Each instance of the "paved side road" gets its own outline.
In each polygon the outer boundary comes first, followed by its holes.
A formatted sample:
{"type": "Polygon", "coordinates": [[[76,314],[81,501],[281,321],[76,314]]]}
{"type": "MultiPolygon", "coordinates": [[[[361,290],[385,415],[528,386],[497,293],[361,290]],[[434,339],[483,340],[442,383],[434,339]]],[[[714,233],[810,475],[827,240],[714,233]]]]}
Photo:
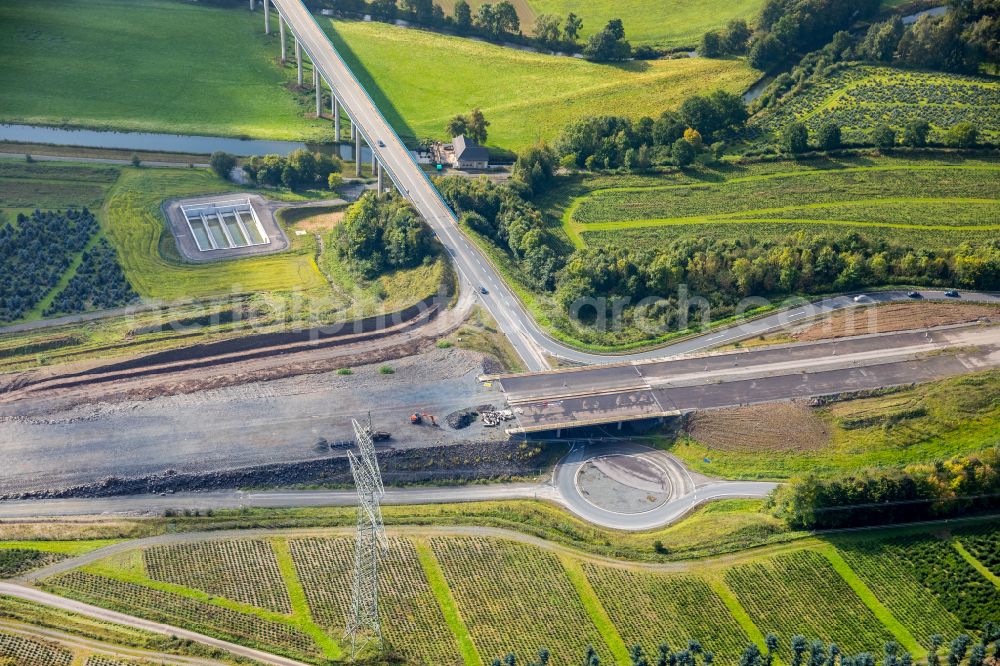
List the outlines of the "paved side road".
{"type": "Polygon", "coordinates": [[[115,659],[141,659],[145,661],[153,661],[164,666],[229,666],[228,664],[212,659],[171,654],[115,645],[89,639],[48,628],[0,619],[0,630],[31,638],[40,638],[57,643],[72,650],[88,651],[101,656],[109,656],[115,659]]]}
{"type": "Polygon", "coordinates": [[[143,619],[62,597],[19,584],[0,581],[0,594],[11,596],[82,615],[94,619],[144,630],[163,635],[174,636],[224,650],[237,655],[275,666],[308,666],[302,662],[240,645],[181,628],[143,619]]]}

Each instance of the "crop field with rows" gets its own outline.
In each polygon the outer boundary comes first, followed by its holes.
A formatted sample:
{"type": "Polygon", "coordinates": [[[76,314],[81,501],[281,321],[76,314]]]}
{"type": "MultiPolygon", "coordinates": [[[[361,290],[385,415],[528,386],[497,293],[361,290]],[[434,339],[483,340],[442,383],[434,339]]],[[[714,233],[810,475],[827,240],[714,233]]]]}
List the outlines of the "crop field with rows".
{"type": "Polygon", "coordinates": [[[930,636],[939,633],[944,636],[956,636],[964,630],[962,624],[922,582],[900,548],[879,540],[837,543],[838,550],[844,559],[876,596],[911,633],[923,646],[928,647],[930,636]]]}
{"type": "Polygon", "coordinates": [[[8,658],[13,666],[69,666],[74,656],[69,652],[56,645],[46,641],[30,639],[16,634],[0,631],[0,664],[4,664],[8,658]]]}
{"type": "Polygon", "coordinates": [[[967,530],[960,532],[957,536],[960,543],[981,563],[995,575],[1000,576],[1000,532],[994,530],[983,529],[979,530],[967,530]]]}
{"type": "Polygon", "coordinates": [[[655,654],[658,645],[665,642],[676,650],[686,648],[689,639],[699,640],[705,649],[713,652],[718,663],[735,663],[750,639],[730,614],[723,602],[704,580],[696,576],[644,572],[586,564],[586,574],[613,622],[627,645],[641,644],[648,653],[655,654]]]}
{"type": "MultiPolygon", "coordinates": [[[[762,633],[772,632],[785,637],[799,634],[836,642],[845,653],[869,651],[894,638],[824,557],[812,551],[799,551],[734,567],[725,571],[725,580],[762,633]]],[[[781,649],[782,657],[790,657],[787,638],[781,649]]]]}
{"type": "Polygon", "coordinates": [[[917,579],[933,592],[943,606],[959,619],[966,631],[977,632],[987,620],[995,621],[1000,615],[1000,596],[996,587],[963,558],[951,543],[931,537],[915,537],[893,543],[902,559],[910,564],[917,579]]]}
{"type": "Polygon", "coordinates": [[[766,133],[774,133],[793,120],[804,122],[811,132],[816,132],[824,122],[835,122],[841,126],[844,142],[870,142],[873,128],[883,123],[900,129],[910,119],[921,118],[932,124],[931,141],[942,141],[942,131],[960,122],[971,122],[978,128],[981,140],[996,141],[1000,136],[1000,84],[996,80],[934,72],[903,71],[887,67],[856,65],[843,68],[803,91],[786,97],[773,109],[766,110],[752,120],[752,126],[766,133]]]}
{"type": "Polygon", "coordinates": [[[107,577],[78,571],[74,571],[46,580],[46,588],[59,594],[161,622],[171,623],[264,649],[296,656],[318,657],[322,654],[312,638],[296,628],[181,595],[107,577]]]}
{"type": "Polygon", "coordinates": [[[118,168],[102,166],[84,166],[5,160],[0,160],[0,211],[6,208],[12,218],[16,212],[29,212],[34,209],[95,208],[99,207],[108,189],[118,177],[118,168]]]}
{"type": "Polygon", "coordinates": [[[869,165],[859,159],[840,162],[821,161],[775,172],[780,165],[769,164],[770,169],[705,172],[702,183],[666,176],[658,182],[649,178],[600,178],[585,184],[588,192],[571,200],[563,214],[563,229],[577,246],[653,245],[688,238],[731,238],[780,239],[797,232],[835,237],[856,231],[868,237],[928,248],[954,247],[964,242],[984,242],[993,239],[1000,230],[1000,201],[995,184],[1000,175],[1000,162],[981,160],[959,166],[947,161],[878,160],[869,165]]]}
{"type": "Polygon", "coordinates": [[[431,543],[482,659],[487,663],[511,651],[527,656],[544,647],[552,651],[552,664],[576,664],[586,646],[593,644],[603,662],[610,662],[609,652],[557,557],[551,553],[515,542],[481,538],[433,538],[431,543]]]}
{"type": "Polygon", "coordinates": [[[30,549],[12,548],[0,548],[0,579],[13,577],[27,571],[41,567],[62,559],[63,555],[30,549]]]}
{"type": "Polygon", "coordinates": [[[154,547],[143,552],[145,567],[150,578],[203,591],[247,604],[286,614],[291,612],[291,604],[275,555],[268,542],[260,540],[221,540],[187,544],[178,544],[154,547]]]}
{"type": "MultiPolygon", "coordinates": [[[[406,539],[390,539],[390,555],[381,561],[380,598],[384,633],[387,641],[394,649],[420,662],[443,665],[461,663],[456,641],[449,629],[426,579],[412,543],[406,539]]],[[[341,633],[349,617],[353,582],[354,542],[348,538],[289,539],[289,548],[315,620],[328,631],[341,633]]]]}

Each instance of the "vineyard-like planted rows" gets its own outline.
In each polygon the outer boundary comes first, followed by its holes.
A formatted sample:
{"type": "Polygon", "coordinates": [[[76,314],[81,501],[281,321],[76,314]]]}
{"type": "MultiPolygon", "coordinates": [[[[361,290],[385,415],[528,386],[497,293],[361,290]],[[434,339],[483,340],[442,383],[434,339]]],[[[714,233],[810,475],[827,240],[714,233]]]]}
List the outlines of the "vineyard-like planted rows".
{"type": "Polygon", "coordinates": [[[268,542],[259,540],[221,540],[186,544],[178,544],[149,548],[143,554],[146,569],[150,578],[187,587],[280,613],[291,613],[290,600],[274,554],[268,542]]]}
{"type": "Polygon", "coordinates": [[[552,553],[514,542],[483,538],[434,538],[431,543],[481,657],[487,663],[512,651],[525,656],[533,656],[540,647],[551,650],[553,664],[577,664],[584,649],[590,644],[595,647],[603,663],[610,661],[609,653],[560,562],[552,553]]]}
{"type": "Polygon", "coordinates": [[[750,211],[733,216],[742,219],[794,219],[835,220],[896,225],[952,226],[957,227],[987,226],[992,227],[1000,226],[1000,200],[984,201],[971,199],[927,200],[904,199],[900,200],[887,199],[883,201],[827,204],[762,211],[750,211]]]}
{"type": "Polygon", "coordinates": [[[714,653],[716,662],[725,664],[736,663],[750,639],[731,615],[722,601],[704,580],[695,576],[651,573],[586,564],[585,571],[603,605],[627,645],[641,644],[648,653],[654,654],[658,646],[664,642],[676,649],[686,648],[689,639],[699,640],[704,648],[714,653]]]}
{"type": "Polygon", "coordinates": [[[781,648],[781,656],[790,658],[788,637],[798,634],[834,642],[846,653],[873,651],[894,637],[879,621],[871,611],[822,555],[811,551],[800,551],[730,568],[725,572],[725,580],[762,633],[772,632],[786,638],[781,648]]]}
{"type": "Polygon", "coordinates": [[[1000,576],[1000,531],[992,530],[971,530],[960,533],[958,537],[961,544],[981,563],[995,575],[1000,576]]]}
{"type": "Polygon", "coordinates": [[[937,250],[959,247],[962,243],[982,244],[995,239],[1000,232],[992,229],[979,231],[885,227],[851,224],[843,225],[820,222],[753,220],[747,221],[714,219],[706,223],[688,224],[673,224],[594,231],[584,229],[581,235],[587,246],[604,247],[647,247],[666,246],[682,239],[752,239],[756,241],[782,241],[795,234],[801,233],[808,237],[841,238],[849,233],[858,232],[869,239],[922,249],[937,250]]]}
{"type": "Polygon", "coordinates": [[[71,653],[54,644],[45,641],[26,638],[19,635],[0,631],[0,663],[10,658],[15,666],[69,666],[73,657],[71,653]]]}
{"type": "Polygon", "coordinates": [[[838,545],[838,549],[844,559],[879,599],[922,645],[928,647],[931,635],[955,636],[963,631],[962,624],[916,576],[916,572],[899,549],[883,541],[872,540],[838,545]]]}
{"type": "MultiPolygon", "coordinates": [[[[687,217],[703,218],[707,216],[741,214],[815,204],[884,199],[966,198],[997,200],[996,182],[1000,174],[1000,165],[990,168],[918,167],[802,171],[793,173],[735,179],[723,183],[652,188],[628,188],[600,190],[581,200],[573,212],[573,222],[587,224],[591,223],[651,220],[674,220],[687,217]]],[[[979,224],[996,224],[996,218],[988,214],[993,208],[985,208],[979,224]]],[[[906,206],[906,201],[896,201],[897,205],[906,206]]]]}
{"type": "Polygon", "coordinates": [[[977,632],[987,620],[994,621],[1000,616],[1000,594],[994,585],[965,561],[951,543],[929,536],[890,542],[887,547],[897,548],[900,558],[911,565],[915,577],[934,593],[944,607],[960,620],[967,631],[977,632]]]}
{"type": "Polygon", "coordinates": [[[766,111],[753,121],[753,126],[765,132],[776,132],[793,120],[802,120],[813,133],[826,121],[841,124],[844,140],[848,142],[870,142],[873,128],[884,123],[899,128],[914,117],[929,121],[934,129],[930,140],[941,141],[941,132],[960,122],[973,122],[985,140],[996,140],[1000,135],[1000,84],[993,80],[942,73],[904,71],[886,67],[861,65],[844,68],[823,80],[811,84],[805,91],[784,99],[773,111],[766,111]]]}
{"type": "Polygon", "coordinates": [[[177,594],[153,589],[136,584],[78,571],[74,571],[46,580],[47,588],[54,592],[106,607],[158,621],[175,624],[205,633],[222,635],[228,639],[277,652],[314,657],[322,656],[317,645],[309,636],[293,627],[249,615],[177,594]]]}
{"type": "Polygon", "coordinates": [[[13,548],[0,548],[0,579],[13,577],[30,570],[42,567],[59,560],[65,556],[59,554],[27,549],[13,548]]]}
{"type": "MultiPolygon", "coordinates": [[[[390,554],[380,561],[380,611],[383,621],[383,631],[387,641],[395,650],[420,663],[445,665],[462,663],[455,637],[450,631],[426,579],[412,542],[402,539],[390,539],[390,554]]],[[[346,538],[289,539],[289,547],[315,621],[332,633],[342,632],[350,615],[354,559],[354,541],[346,538]]]]}

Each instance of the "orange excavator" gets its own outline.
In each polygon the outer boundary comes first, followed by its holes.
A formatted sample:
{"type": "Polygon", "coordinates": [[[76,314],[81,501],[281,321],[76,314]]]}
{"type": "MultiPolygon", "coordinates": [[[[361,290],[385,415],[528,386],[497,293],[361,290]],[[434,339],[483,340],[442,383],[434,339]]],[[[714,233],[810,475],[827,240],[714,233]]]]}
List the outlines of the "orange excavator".
{"type": "Polygon", "coordinates": [[[410,417],[411,424],[418,425],[422,424],[425,420],[429,421],[432,426],[439,427],[434,416],[430,414],[426,413],[413,413],[410,417]]]}

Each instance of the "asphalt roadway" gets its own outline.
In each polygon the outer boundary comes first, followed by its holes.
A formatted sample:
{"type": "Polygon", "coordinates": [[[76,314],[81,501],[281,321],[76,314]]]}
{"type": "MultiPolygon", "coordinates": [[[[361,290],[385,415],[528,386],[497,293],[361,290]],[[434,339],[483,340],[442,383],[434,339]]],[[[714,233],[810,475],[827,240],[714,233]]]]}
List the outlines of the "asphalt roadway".
{"type": "Polygon", "coordinates": [[[159,634],[189,640],[228,651],[233,654],[274,666],[307,666],[301,662],[240,645],[181,628],[147,620],[51,594],[35,588],[19,584],[0,581],[0,594],[12,596],[46,606],[57,608],[101,621],[135,628],[159,634]]]}
{"type": "Polygon", "coordinates": [[[486,287],[490,293],[481,300],[531,370],[540,370],[548,367],[542,351],[534,344],[528,331],[536,325],[523,311],[517,299],[482,254],[465,236],[458,227],[455,215],[443,199],[331,43],[312,15],[300,0],[273,0],[273,4],[326,82],[331,85],[341,103],[395,186],[413,205],[434,231],[452,256],[464,289],[486,287]]]}
{"type": "MultiPolygon", "coordinates": [[[[333,87],[339,100],[396,187],[416,208],[450,253],[459,275],[461,288],[489,292],[477,295],[531,371],[548,370],[547,355],[583,364],[607,363],[611,360],[641,360],[689,353],[753,336],[834,310],[858,306],[851,296],[841,296],[787,308],[783,311],[721,331],[713,332],[647,351],[613,356],[588,352],[569,347],[548,336],[538,325],[484,254],[459,229],[455,215],[356,78],[301,0],[271,0],[327,83],[333,87]]],[[[868,303],[908,300],[907,291],[884,291],[871,294],[868,303]]],[[[1000,303],[1000,296],[993,294],[964,293],[961,301],[1000,303]]],[[[942,290],[922,290],[923,298],[947,300],[942,290]]]]}
{"type": "Polygon", "coordinates": [[[1000,328],[973,325],[874,335],[655,361],[637,361],[520,375],[500,376],[499,380],[519,423],[507,432],[522,433],[674,415],[688,411],[808,397],[935,380],[965,373],[1000,366],[1000,328]]]}

